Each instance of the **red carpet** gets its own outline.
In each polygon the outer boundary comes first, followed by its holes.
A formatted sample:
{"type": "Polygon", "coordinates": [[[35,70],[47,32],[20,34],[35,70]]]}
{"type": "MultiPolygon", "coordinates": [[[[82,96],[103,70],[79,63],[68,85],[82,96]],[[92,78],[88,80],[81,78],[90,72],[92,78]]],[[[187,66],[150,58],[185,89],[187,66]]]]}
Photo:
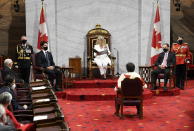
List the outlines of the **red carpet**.
{"type": "Polygon", "coordinates": [[[94,80],[78,80],[72,81],[73,87],[76,88],[108,88],[115,87],[115,86],[117,83],[117,79],[111,79],[103,80],[98,79],[94,80]]]}
{"type": "MultiPolygon", "coordinates": [[[[73,89],[69,88],[71,89],[66,89],[64,92],[65,96],[67,100],[85,100],[90,101],[88,100],[92,101],[99,100],[97,101],[102,100],[114,100],[115,96],[115,92],[113,88],[71,88],[73,89]]],[[[149,89],[145,89],[143,95],[144,93],[144,99],[147,99],[152,98],[153,94],[149,89]]],[[[57,93],[58,98],[61,98],[62,97],[62,93],[59,94],[57,93]]],[[[64,99],[64,96],[63,97],[64,99]]]]}
{"type": "MultiPolygon", "coordinates": [[[[189,81],[185,90],[181,90],[180,96],[157,96],[151,98],[153,99],[148,99],[144,100],[144,120],[140,120],[135,116],[131,116],[137,112],[134,107],[124,107],[125,120],[121,120],[117,117],[113,115],[114,111],[115,111],[114,106],[114,100],[104,101],[74,101],[62,99],[57,100],[60,106],[61,106],[64,113],[65,119],[68,123],[71,128],[71,131],[193,131],[194,129],[194,81],[189,81]]],[[[61,97],[65,97],[64,93],[57,93],[61,97]]]]}
{"type": "Polygon", "coordinates": [[[179,88],[175,88],[169,89],[166,91],[163,90],[165,89],[160,88],[156,90],[152,90],[152,93],[156,96],[171,96],[180,95],[180,89],[179,88]]]}

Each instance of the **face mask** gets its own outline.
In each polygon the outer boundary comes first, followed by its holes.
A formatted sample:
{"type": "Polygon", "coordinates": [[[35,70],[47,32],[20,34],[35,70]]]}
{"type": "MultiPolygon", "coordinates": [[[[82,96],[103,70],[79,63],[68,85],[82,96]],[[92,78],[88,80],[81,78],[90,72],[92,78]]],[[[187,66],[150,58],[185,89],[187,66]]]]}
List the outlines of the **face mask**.
{"type": "Polygon", "coordinates": [[[13,90],[16,88],[16,84],[13,84],[11,87],[12,91],[13,90]]]}
{"type": "Polygon", "coordinates": [[[49,47],[44,47],[42,48],[46,51],[48,48],[49,47]]]}
{"type": "Polygon", "coordinates": [[[163,47],[163,51],[166,52],[169,50],[165,48],[164,49],[163,47]]]}
{"type": "Polygon", "coordinates": [[[178,43],[181,44],[183,43],[183,40],[178,40],[178,43]]]}
{"type": "Polygon", "coordinates": [[[22,44],[25,44],[27,41],[28,40],[22,40],[22,44]]]}

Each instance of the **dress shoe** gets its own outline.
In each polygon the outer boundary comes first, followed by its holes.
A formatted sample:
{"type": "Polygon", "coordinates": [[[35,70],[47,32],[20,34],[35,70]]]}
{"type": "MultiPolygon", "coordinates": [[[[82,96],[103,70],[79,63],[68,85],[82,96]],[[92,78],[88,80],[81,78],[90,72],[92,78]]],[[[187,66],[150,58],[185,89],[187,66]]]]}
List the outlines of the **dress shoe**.
{"type": "Polygon", "coordinates": [[[55,91],[62,91],[62,89],[60,88],[55,88],[55,91]]]}
{"type": "Polygon", "coordinates": [[[119,116],[119,113],[117,112],[115,112],[114,115],[119,116]]]}
{"type": "Polygon", "coordinates": [[[165,85],[163,88],[164,91],[167,91],[168,89],[165,85]]]}
{"type": "Polygon", "coordinates": [[[156,86],[151,86],[153,87],[149,89],[153,90],[156,90],[158,88],[156,86]]]}

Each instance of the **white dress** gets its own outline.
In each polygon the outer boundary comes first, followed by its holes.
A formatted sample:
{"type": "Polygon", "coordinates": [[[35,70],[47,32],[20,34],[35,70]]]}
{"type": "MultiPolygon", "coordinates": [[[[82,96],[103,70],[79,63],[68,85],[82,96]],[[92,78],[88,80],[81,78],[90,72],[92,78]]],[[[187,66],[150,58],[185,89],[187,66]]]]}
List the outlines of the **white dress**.
{"type": "Polygon", "coordinates": [[[106,51],[107,49],[108,53],[108,54],[96,55],[98,54],[94,53],[95,59],[94,57],[94,61],[98,66],[99,67],[107,67],[108,64],[111,65],[111,61],[109,57],[108,56],[109,53],[110,55],[110,51],[107,43],[106,46],[102,48],[101,48],[98,44],[94,46],[94,49],[98,51],[99,52],[106,51]]]}

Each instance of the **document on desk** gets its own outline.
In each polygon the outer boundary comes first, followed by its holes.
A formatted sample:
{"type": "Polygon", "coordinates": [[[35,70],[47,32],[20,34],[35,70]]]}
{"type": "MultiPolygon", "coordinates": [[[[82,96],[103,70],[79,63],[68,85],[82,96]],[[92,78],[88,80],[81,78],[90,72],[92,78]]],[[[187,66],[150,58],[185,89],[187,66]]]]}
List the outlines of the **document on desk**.
{"type": "Polygon", "coordinates": [[[49,102],[51,100],[48,98],[44,99],[40,99],[36,100],[36,103],[43,102],[49,102]]]}
{"type": "Polygon", "coordinates": [[[33,91],[45,89],[48,87],[44,86],[40,86],[38,87],[32,87],[32,89],[33,91]]]}
{"type": "Polygon", "coordinates": [[[34,116],[33,121],[44,120],[48,118],[48,116],[46,115],[36,115],[38,116],[34,116]]]}

